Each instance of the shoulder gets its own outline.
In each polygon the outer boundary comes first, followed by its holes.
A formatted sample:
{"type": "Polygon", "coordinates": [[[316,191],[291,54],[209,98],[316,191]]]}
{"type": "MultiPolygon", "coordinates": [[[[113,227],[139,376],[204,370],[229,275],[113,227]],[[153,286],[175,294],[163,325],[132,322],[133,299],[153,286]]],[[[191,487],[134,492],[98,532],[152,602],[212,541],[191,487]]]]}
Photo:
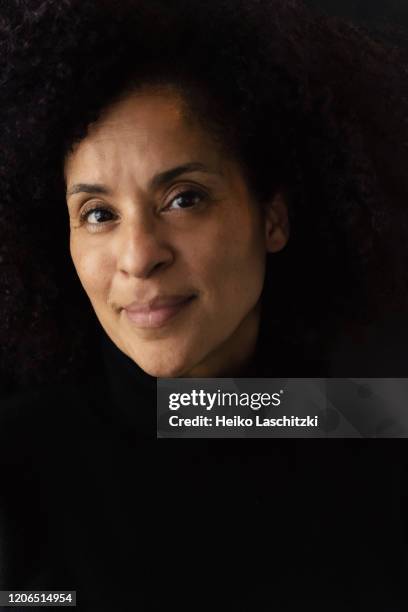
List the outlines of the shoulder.
{"type": "Polygon", "coordinates": [[[363,327],[347,330],[339,335],[331,354],[329,377],[335,377],[397,378],[406,378],[408,374],[407,350],[408,342],[408,318],[406,312],[394,312],[384,316],[380,319],[363,327]]]}
{"type": "Polygon", "coordinates": [[[51,385],[28,389],[7,395],[0,400],[0,417],[1,429],[0,434],[4,433],[5,427],[9,432],[15,429],[23,431],[29,429],[41,429],[47,423],[51,423],[64,418],[64,412],[71,406],[75,405],[76,393],[76,389],[69,386],[65,386],[51,385]]]}
{"type": "Polygon", "coordinates": [[[0,461],[5,458],[20,457],[46,449],[55,451],[62,447],[66,447],[71,441],[89,437],[89,432],[94,431],[98,424],[100,408],[102,397],[105,403],[110,400],[107,392],[101,388],[102,381],[98,380],[98,384],[88,381],[88,385],[70,384],[57,384],[47,385],[14,393],[5,397],[0,400],[0,461]],[[100,394],[92,394],[90,390],[95,388],[100,389],[100,394]]]}

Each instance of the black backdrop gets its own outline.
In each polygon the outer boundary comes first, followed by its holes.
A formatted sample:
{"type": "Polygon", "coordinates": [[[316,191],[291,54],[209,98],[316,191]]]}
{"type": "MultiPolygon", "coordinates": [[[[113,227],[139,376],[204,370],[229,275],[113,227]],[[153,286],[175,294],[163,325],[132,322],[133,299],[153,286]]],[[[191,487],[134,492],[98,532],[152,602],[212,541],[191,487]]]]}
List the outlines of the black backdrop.
{"type": "Polygon", "coordinates": [[[382,25],[388,23],[392,23],[401,26],[408,27],[408,0],[304,0],[304,3],[308,6],[319,9],[327,14],[350,18],[357,22],[361,22],[370,25],[382,25]]]}

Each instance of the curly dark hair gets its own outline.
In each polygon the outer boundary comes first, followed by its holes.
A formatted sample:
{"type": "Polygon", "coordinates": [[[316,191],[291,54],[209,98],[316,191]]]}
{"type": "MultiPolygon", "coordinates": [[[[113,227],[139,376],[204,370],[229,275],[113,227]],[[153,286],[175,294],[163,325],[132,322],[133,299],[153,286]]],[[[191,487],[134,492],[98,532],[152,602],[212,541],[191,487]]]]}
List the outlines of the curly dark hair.
{"type": "Polygon", "coordinates": [[[384,311],[396,312],[407,305],[408,86],[406,49],[345,21],[312,13],[296,0],[125,0],[9,0],[0,3],[0,108],[2,129],[0,155],[0,338],[3,371],[18,383],[62,377],[83,371],[95,329],[94,316],[77,279],[69,255],[63,160],[72,145],[86,135],[87,128],[119,94],[148,83],[169,83],[179,87],[191,111],[236,155],[260,204],[283,188],[289,204],[291,238],[283,252],[269,257],[263,304],[263,323],[292,355],[295,346],[306,355],[326,355],[337,335],[361,327],[384,311]]]}

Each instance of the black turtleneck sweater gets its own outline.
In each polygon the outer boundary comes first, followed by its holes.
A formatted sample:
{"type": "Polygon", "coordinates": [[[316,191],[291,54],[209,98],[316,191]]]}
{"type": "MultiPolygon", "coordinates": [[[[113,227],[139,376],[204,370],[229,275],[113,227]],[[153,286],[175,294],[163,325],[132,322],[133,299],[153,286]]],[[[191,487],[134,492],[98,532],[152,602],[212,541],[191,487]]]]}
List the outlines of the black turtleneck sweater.
{"type": "Polygon", "coordinates": [[[187,440],[156,439],[155,380],[145,374],[104,336],[99,369],[83,385],[47,388],[2,401],[0,416],[0,572],[2,589],[76,590],[79,610],[139,610],[168,609],[242,611],[298,610],[313,604],[315,610],[383,610],[389,612],[406,610],[407,597],[404,591],[406,536],[406,465],[404,440],[289,440],[279,439],[187,440]]]}

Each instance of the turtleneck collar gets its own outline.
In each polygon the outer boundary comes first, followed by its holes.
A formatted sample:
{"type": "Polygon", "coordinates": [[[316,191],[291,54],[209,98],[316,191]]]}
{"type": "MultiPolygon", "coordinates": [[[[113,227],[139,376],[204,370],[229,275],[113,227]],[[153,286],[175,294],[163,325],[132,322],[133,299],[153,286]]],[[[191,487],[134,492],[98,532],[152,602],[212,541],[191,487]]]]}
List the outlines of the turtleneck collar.
{"type": "Polygon", "coordinates": [[[117,420],[125,426],[144,434],[155,434],[156,426],[156,378],[150,376],[143,371],[112,342],[105,333],[101,332],[100,341],[101,351],[107,377],[107,383],[111,396],[113,407],[117,420]]]}

